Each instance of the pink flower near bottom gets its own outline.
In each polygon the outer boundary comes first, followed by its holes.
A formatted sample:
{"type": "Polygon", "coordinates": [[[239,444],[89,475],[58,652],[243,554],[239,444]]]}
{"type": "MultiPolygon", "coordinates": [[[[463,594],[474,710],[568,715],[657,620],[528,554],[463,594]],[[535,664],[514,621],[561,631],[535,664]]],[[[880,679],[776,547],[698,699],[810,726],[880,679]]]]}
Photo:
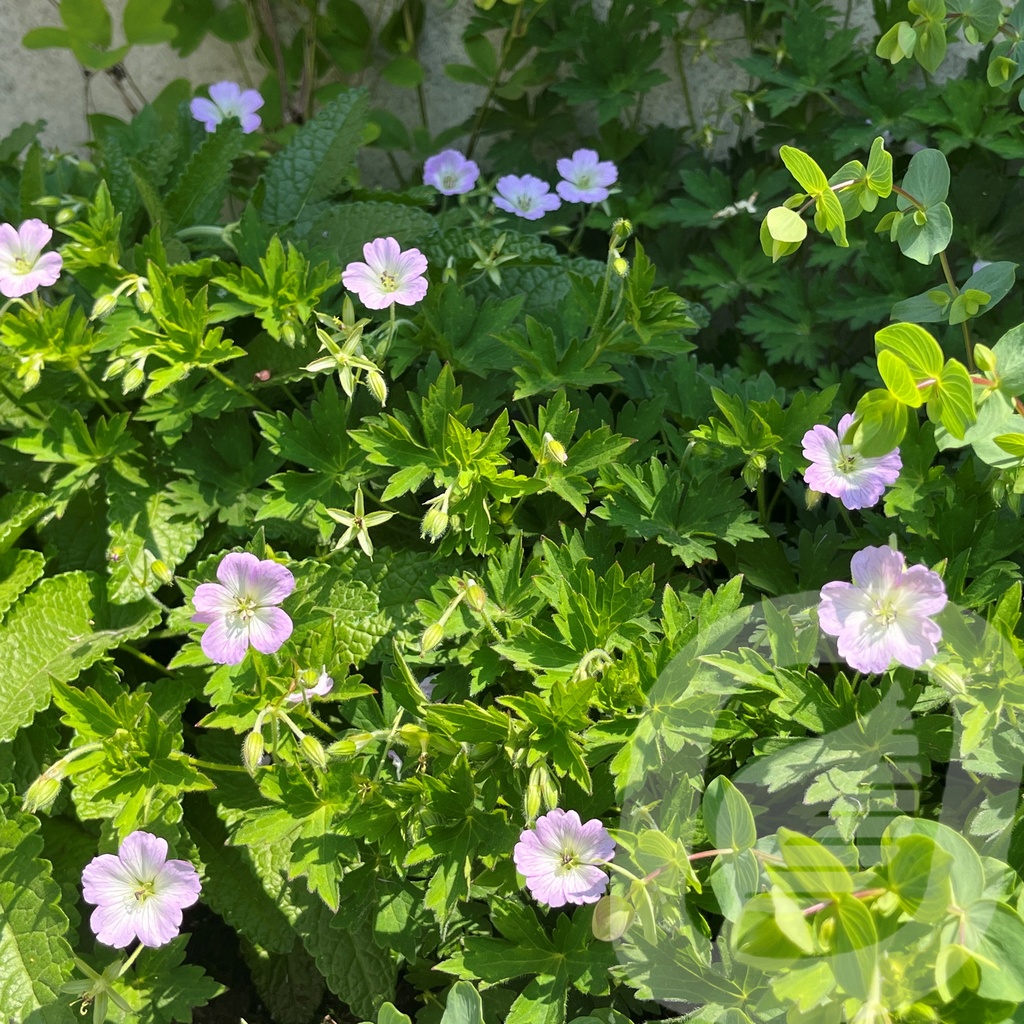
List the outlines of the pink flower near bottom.
{"type": "Polygon", "coordinates": [[[608,877],[601,865],[614,858],[615,844],[601,822],[594,818],[583,824],[577,812],[555,809],[537,819],[535,829],[523,831],[514,849],[513,858],[517,870],[526,877],[526,884],[532,896],[539,902],[555,908],[570,904],[580,905],[597,902],[606,890],[608,877]]]}
{"type": "Polygon", "coordinates": [[[941,576],[921,564],[907,568],[904,555],[887,546],[866,548],[854,555],[851,562],[852,584],[841,581],[830,582],[821,589],[818,617],[823,632],[838,638],[838,652],[853,669],[866,673],[883,673],[893,662],[916,669],[936,654],[942,628],[930,618],[945,608],[947,597],[941,576]]]}
{"type": "Polygon", "coordinates": [[[853,510],[871,507],[878,502],[886,488],[896,482],[902,469],[902,462],[898,448],[881,457],[867,457],[860,454],[853,446],[841,443],[841,439],[854,421],[852,414],[842,416],[836,432],[823,425],[818,425],[806,432],[802,440],[803,455],[812,462],[804,474],[805,482],[811,489],[840,499],[846,508],[853,510]]]}
{"type": "Polygon", "coordinates": [[[416,248],[403,252],[395,238],[388,236],[366,243],[363,247],[365,263],[356,261],[348,264],[342,274],[342,282],[345,288],[356,293],[364,305],[371,309],[384,309],[396,304],[413,305],[424,298],[428,284],[424,276],[428,265],[426,257],[416,248]]]}
{"type": "Polygon", "coordinates": [[[295,587],[295,578],[287,568],[269,559],[260,560],[250,553],[228,553],[217,567],[218,583],[202,583],[196,589],[192,600],[197,613],[192,616],[192,622],[210,624],[201,639],[202,650],[211,660],[220,664],[239,664],[250,646],[265,654],[275,653],[290,637],[293,627],[290,617],[278,606],[295,587]]]}
{"type": "Polygon", "coordinates": [[[83,870],[83,896],[86,901],[97,905],[90,918],[90,926],[101,944],[124,948],[137,938],[143,945],[153,947],[162,946],[177,936],[180,930],[184,909],[198,901],[201,885],[197,870],[187,860],[167,860],[168,843],[163,839],[144,831],[136,831],[127,836],[116,855],[106,854],[95,857],[83,870]]]}
{"type": "Polygon", "coordinates": [[[31,293],[41,286],[48,286],[56,283],[62,268],[62,256],[56,252],[42,253],[43,249],[52,239],[52,230],[40,220],[33,218],[25,221],[16,229],[9,223],[0,224],[0,293],[9,298],[15,298],[31,293]]]}

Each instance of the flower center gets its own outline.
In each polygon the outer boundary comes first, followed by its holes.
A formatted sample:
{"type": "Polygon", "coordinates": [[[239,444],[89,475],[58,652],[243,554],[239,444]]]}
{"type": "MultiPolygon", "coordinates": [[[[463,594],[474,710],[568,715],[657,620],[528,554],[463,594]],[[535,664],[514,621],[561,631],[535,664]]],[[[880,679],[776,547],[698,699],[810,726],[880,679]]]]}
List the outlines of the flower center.
{"type": "Polygon", "coordinates": [[[592,188],[592,175],[587,172],[581,172],[576,174],[576,185],[579,190],[586,190],[592,188]]]}
{"type": "Polygon", "coordinates": [[[871,613],[879,622],[882,626],[887,627],[892,625],[897,621],[898,613],[894,600],[890,597],[886,597],[876,601],[871,613]]]}
{"type": "Polygon", "coordinates": [[[858,460],[857,454],[850,452],[844,452],[838,461],[836,467],[838,472],[846,474],[853,472],[855,470],[858,460]]]}
{"type": "Polygon", "coordinates": [[[147,880],[135,879],[135,887],[132,893],[134,899],[134,903],[129,903],[129,911],[142,906],[147,900],[155,895],[155,880],[151,879],[147,880]]]}
{"type": "Polygon", "coordinates": [[[248,621],[254,617],[259,606],[254,598],[250,597],[238,597],[235,612],[238,617],[244,621],[248,621]]]}
{"type": "Polygon", "coordinates": [[[18,275],[27,275],[33,270],[34,262],[30,261],[23,256],[17,256],[14,260],[14,273],[18,275]]]}
{"type": "Polygon", "coordinates": [[[380,281],[382,289],[386,292],[393,292],[397,290],[397,283],[395,278],[392,274],[385,272],[380,273],[380,281]]]}
{"type": "Polygon", "coordinates": [[[523,194],[516,199],[515,205],[524,212],[528,212],[533,209],[534,199],[531,195],[523,194]]]}
{"type": "Polygon", "coordinates": [[[453,172],[449,172],[442,176],[442,183],[445,189],[453,189],[457,187],[459,182],[458,175],[453,172]]]}

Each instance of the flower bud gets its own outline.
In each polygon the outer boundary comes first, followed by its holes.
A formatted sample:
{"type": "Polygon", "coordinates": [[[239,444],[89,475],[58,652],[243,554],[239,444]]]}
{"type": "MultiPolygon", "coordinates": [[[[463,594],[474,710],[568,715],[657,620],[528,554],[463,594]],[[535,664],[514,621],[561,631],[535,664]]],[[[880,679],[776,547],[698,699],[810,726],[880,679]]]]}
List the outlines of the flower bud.
{"type": "Polygon", "coordinates": [[[112,564],[117,564],[121,562],[125,555],[125,549],[120,546],[114,546],[107,551],[106,558],[112,564]]]}
{"type": "Polygon", "coordinates": [[[37,813],[41,811],[48,811],[58,796],[61,788],[61,782],[59,778],[50,774],[52,768],[45,771],[31,783],[23,798],[23,810],[29,813],[37,813]]]}
{"type": "Polygon", "coordinates": [[[153,309],[154,301],[151,293],[140,285],[136,293],[135,299],[136,305],[140,313],[147,316],[153,309]]]}
{"type": "Polygon", "coordinates": [[[624,278],[629,273],[629,264],[627,260],[621,256],[615,258],[613,261],[613,267],[615,271],[619,276],[624,278]]]}
{"type": "Polygon", "coordinates": [[[55,224],[60,225],[67,223],[76,217],[76,212],[73,208],[65,207],[58,211],[55,218],[55,224]]]}
{"type": "Polygon", "coordinates": [[[812,510],[819,505],[824,496],[823,492],[819,492],[809,488],[808,489],[805,494],[805,505],[808,510],[812,510]]]}
{"type": "Polygon", "coordinates": [[[122,381],[122,390],[123,394],[127,394],[142,385],[145,381],[145,374],[142,368],[138,366],[133,366],[126,372],[122,381]]]}
{"type": "Polygon", "coordinates": [[[328,771],[328,762],[326,753],[321,743],[313,736],[306,734],[301,737],[299,745],[302,754],[317,771],[324,772],[328,771]]]}
{"type": "Polygon", "coordinates": [[[610,247],[616,249],[626,241],[632,233],[633,227],[630,221],[626,219],[620,218],[613,223],[610,241],[610,247]]]}
{"type": "Polygon", "coordinates": [[[471,608],[480,613],[485,610],[487,599],[487,594],[483,587],[470,577],[467,581],[466,592],[466,599],[471,608]]]}
{"type": "Polygon", "coordinates": [[[294,327],[290,322],[286,322],[281,326],[280,331],[281,337],[289,347],[294,347],[295,343],[297,339],[297,335],[294,327]]]}
{"type": "Polygon", "coordinates": [[[350,295],[346,294],[343,302],[341,320],[343,324],[350,327],[354,324],[356,319],[353,302],[350,295]]]}
{"type": "Polygon", "coordinates": [[[265,748],[265,742],[261,731],[253,730],[246,737],[242,749],[242,763],[250,775],[255,775],[256,770],[263,756],[265,748]]]}
{"type": "Polygon", "coordinates": [[[568,456],[564,446],[549,433],[543,434],[543,453],[554,461],[564,466],[568,460],[568,456]]]}
{"type": "Polygon", "coordinates": [[[370,370],[367,372],[366,385],[367,387],[382,407],[386,405],[388,390],[386,382],[382,374],[375,370],[370,370]]]}
{"type": "Polygon", "coordinates": [[[438,541],[448,529],[450,521],[449,516],[435,505],[430,507],[423,518],[421,525],[421,536],[432,542],[438,541]]]}
{"type": "Polygon", "coordinates": [[[90,320],[100,319],[110,314],[117,307],[117,296],[113,294],[105,294],[95,300],[90,316],[90,320]]]}
{"type": "Polygon", "coordinates": [[[170,568],[164,561],[157,559],[151,564],[150,568],[153,574],[161,583],[166,585],[172,583],[174,579],[174,575],[170,568]]]}
{"type": "Polygon", "coordinates": [[[22,358],[17,374],[23,381],[25,391],[29,391],[38,385],[44,363],[42,355],[37,353],[29,357],[22,358]]]}
{"type": "Polygon", "coordinates": [[[439,623],[434,623],[427,628],[424,632],[421,641],[421,654],[425,654],[434,649],[443,640],[444,632],[444,627],[439,623]]]}
{"type": "Polygon", "coordinates": [[[992,350],[988,347],[982,344],[975,344],[973,351],[974,359],[979,369],[987,373],[995,371],[996,367],[996,357],[992,350]]]}
{"type": "Polygon", "coordinates": [[[741,474],[745,484],[749,490],[755,490],[758,486],[760,480],[767,466],[767,461],[764,455],[755,452],[749,459],[742,469],[741,474]]]}

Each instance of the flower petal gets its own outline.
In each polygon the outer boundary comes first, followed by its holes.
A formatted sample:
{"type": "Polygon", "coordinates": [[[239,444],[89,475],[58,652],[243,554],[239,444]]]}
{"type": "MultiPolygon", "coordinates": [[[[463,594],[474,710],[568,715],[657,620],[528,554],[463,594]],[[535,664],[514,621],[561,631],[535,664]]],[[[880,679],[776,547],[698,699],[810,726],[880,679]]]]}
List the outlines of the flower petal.
{"type": "Polygon", "coordinates": [[[263,607],[258,609],[249,621],[248,638],[251,645],[258,651],[265,654],[275,653],[289,638],[293,629],[292,619],[279,607],[263,607]]]}
{"type": "Polygon", "coordinates": [[[233,552],[226,555],[219,564],[216,573],[217,577],[233,596],[250,596],[255,573],[261,561],[250,552],[233,552]]]}
{"type": "Polygon", "coordinates": [[[243,626],[237,617],[220,618],[210,624],[201,639],[202,650],[211,661],[220,664],[238,664],[243,661],[249,646],[249,630],[243,626]]]}

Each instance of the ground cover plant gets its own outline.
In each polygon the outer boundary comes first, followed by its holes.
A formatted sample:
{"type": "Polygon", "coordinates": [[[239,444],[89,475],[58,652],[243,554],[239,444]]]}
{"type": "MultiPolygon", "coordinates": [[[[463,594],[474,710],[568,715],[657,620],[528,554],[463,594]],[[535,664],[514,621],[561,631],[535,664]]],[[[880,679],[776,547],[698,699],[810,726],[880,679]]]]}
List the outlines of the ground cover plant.
{"type": "Polygon", "coordinates": [[[119,37],[101,0],[63,0],[24,45],[64,48],[124,90],[126,116],[92,115],[88,156],[45,151],[28,123],[0,143],[0,991],[1,1015],[20,1024],[72,1021],[437,1024],[1024,1022],[1023,642],[1020,635],[1024,458],[1024,314],[1015,285],[1019,239],[1024,6],[969,0],[829,6],[814,0],[612,2],[598,13],[577,0],[476,0],[450,86],[478,87],[480,103],[463,125],[431,132],[418,49],[426,8],[410,0],[376,19],[348,0],[213,5],[205,0],[128,0],[119,37]],[[174,83],[145,103],[121,63],[129,49],[168,42],[185,54],[208,33],[255,48],[267,71],[261,82],[174,83]],[[702,107],[686,76],[735,37],[737,90],[702,107]],[[407,125],[373,99],[379,81],[419,93],[420,123],[407,125]],[[650,116],[669,86],[685,99],[690,126],[657,125],[650,116]],[[942,81],[950,41],[970,59],[942,81]],[[387,188],[364,169],[388,165],[387,188]]]}

